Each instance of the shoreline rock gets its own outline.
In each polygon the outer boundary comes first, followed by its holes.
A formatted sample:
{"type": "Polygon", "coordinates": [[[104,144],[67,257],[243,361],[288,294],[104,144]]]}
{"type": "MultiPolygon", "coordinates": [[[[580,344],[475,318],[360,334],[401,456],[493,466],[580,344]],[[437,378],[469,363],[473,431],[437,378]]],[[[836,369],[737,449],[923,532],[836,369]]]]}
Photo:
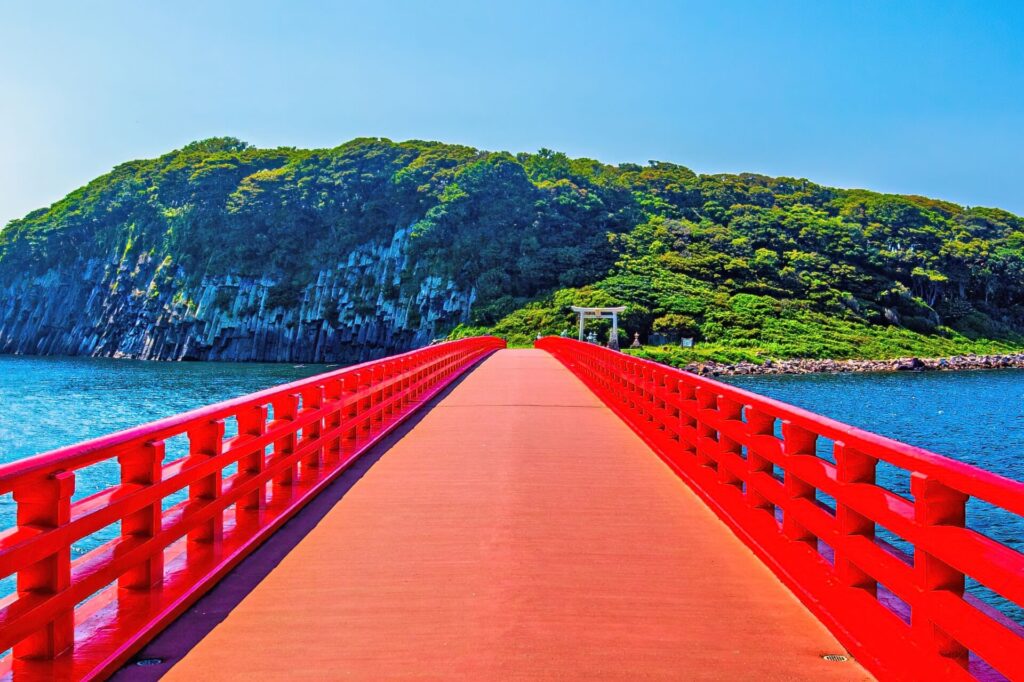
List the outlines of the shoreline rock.
{"type": "Polygon", "coordinates": [[[896,372],[951,371],[966,371],[990,369],[1024,368],[1024,353],[1010,353],[1008,354],[978,355],[970,354],[936,358],[907,357],[887,360],[846,360],[810,359],[767,360],[763,365],[746,362],[731,364],[713,362],[691,363],[681,369],[703,376],[723,376],[842,373],[896,372]]]}

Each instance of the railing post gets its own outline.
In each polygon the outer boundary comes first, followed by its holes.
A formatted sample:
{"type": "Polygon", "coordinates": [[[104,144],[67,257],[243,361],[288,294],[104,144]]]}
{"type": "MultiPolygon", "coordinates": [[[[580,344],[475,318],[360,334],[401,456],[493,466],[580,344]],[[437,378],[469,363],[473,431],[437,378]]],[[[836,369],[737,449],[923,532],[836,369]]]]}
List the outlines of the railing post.
{"type": "Polygon", "coordinates": [[[403,358],[400,363],[398,370],[401,374],[402,378],[399,384],[399,389],[401,396],[399,404],[399,411],[404,411],[405,407],[410,403],[410,397],[409,392],[411,384],[410,374],[412,362],[409,358],[403,358]]]}
{"type": "MultiPolygon", "coordinates": [[[[756,486],[752,484],[757,474],[764,473],[771,475],[773,470],[773,462],[760,454],[755,446],[751,445],[747,447],[747,482],[745,497],[748,506],[755,509],[763,509],[774,516],[775,506],[769,499],[755,490],[756,486]]],[[[746,409],[747,428],[749,436],[765,436],[774,437],[776,417],[747,404],[746,409]]]]}
{"type": "MultiPolygon", "coordinates": [[[[151,441],[143,444],[136,450],[118,457],[121,473],[121,484],[126,485],[152,486],[161,480],[163,462],[165,455],[165,441],[151,441]]],[[[131,590],[146,590],[162,582],[164,569],[163,548],[159,547],[148,558],[123,574],[118,582],[120,588],[131,590]]],[[[123,538],[133,537],[144,540],[154,537],[161,529],[162,507],[159,497],[154,502],[124,518],[121,525],[121,534],[123,538]]]]}
{"type": "Polygon", "coordinates": [[[642,410],[645,422],[652,422],[655,418],[655,412],[654,408],[655,404],[654,393],[654,376],[652,371],[645,365],[641,365],[641,376],[642,398],[643,401],[642,410]]]}
{"type": "MultiPolygon", "coordinates": [[[[304,480],[311,480],[315,478],[323,463],[323,445],[321,441],[323,430],[323,418],[321,417],[303,426],[303,444],[320,443],[303,459],[301,473],[304,480]]],[[[314,385],[302,391],[302,412],[313,410],[317,411],[322,408],[324,401],[324,387],[320,385],[314,385]]]]}
{"type": "Polygon", "coordinates": [[[665,383],[666,379],[666,373],[660,370],[652,373],[652,413],[655,427],[658,432],[658,438],[663,437],[663,433],[666,429],[666,410],[665,395],[666,387],[665,383]]]}
{"type": "Polygon", "coordinates": [[[678,384],[679,416],[678,428],[682,453],[685,457],[685,465],[690,466],[697,453],[697,420],[695,416],[697,405],[694,386],[683,380],[679,380],[678,384]]]}
{"type": "Polygon", "coordinates": [[[338,461],[341,456],[341,437],[336,433],[342,420],[341,407],[342,383],[338,378],[328,382],[325,386],[325,402],[330,405],[330,410],[325,416],[323,420],[325,434],[330,433],[335,434],[325,443],[324,452],[324,463],[329,465],[338,461]]]}
{"type": "Polygon", "coordinates": [[[395,411],[394,401],[392,399],[396,393],[396,387],[393,380],[398,374],[396,368],[396,364],[393,360],[385,363],[384,378],[388,385],[385,390],[384,401],[386,405],[384,409],[384,415],[386,419],[394,415],[395,411]]]}
{"type": "MultiPolygon", "coordinates": [[[[782,425],[783,447],[783,462],[792,457],[805,456],[816,456],[817,435],[784,419],[782,425]]],[[[783,509],[783,522],[782,527],[783,535],[791,540],[807,544],[817,550],[817,538],[807,529],[795,519],[791,507],[783,509]]],[[[784,471],[783,487],[789,501],[794,502],[801,500],[813,501],[815,497],[815,487],[798,478],[788,466],[784,471]]]]}
{"type": "Polygon", "coordinates": [[[342,418],[347,425],[343,432],[342,443],[342,449],[345,454],[354,450],[358,433],[358,429],[354,422],[358,414],[359,405],[355,396],[359,389],[358,377],[353,374],[346,374],[342,379],[342,418]]]}
{"type": "MultiPolygon", "coordinates": [[[[239,435],[254,438],[260,438],[266,434],[268,411],[266,405],[254,405],[240,412],[237,416],[239,435]]],[[[265,505],[265,483],[245,494],[236,506],[236,514],[239,519],[254,520],[258,518],[265,505]]],[[[239,474],[248,479],[254,478],[264,471],[266,464],[266,447],[259,447],[240,459],[238,465],[239,474]]]]}
{"type": "MultiPolygon", "coordinates": [[[[273,424],[275,429],[284,424],[288,424],[288,431],[280,437],[274,440],[273,452],[271,461],[275,464],[291,456],[295,451],[297,440],[296,429],[292,423],[297,418],[299,402],[299,395],[294,393],[281,396],[274,401],[274,417],[273,424]]],[[[281,499],[285,500],[290,499],[292,492],[292,487],[296,477],[297,463],[293,462],[273,476],[272,497],[275,500],[281,499]]]]}
{"type": "MultiPolygon", "coordinates": [[[[738,489],[742,486],[742,479],[736,475],[725,460],[727,455],[733,455],[737,460],[741,459],[742,445],[739,441],[733,439],[723,432],[719,432],[719,457],[717,463],[717,476],[720,483],[732,486],[738,489]]],[[[739,403],[723,396],[718,398],[718,407],[719,419],[733,422],[742,427],[741,419],[743,406],[739,403]]]]}
{"type": "Polygon", "coordinates": [[[373,403],[370,389],[372,385],[372,372],[369,370],[364,370],[355,374],[358,381],[358,391],[365,394],[359,402],[357,412],[359,416],[358,431],[358,435],[365,435],[369,434],[372,428],[371,420],[368,415],[373,403]]]}
{"type": "MultiPolygon", "coordinates": [[[[223,419],[217,419],[195,427],[188,432],[189,444],[189,457],[198,460],[212,459],[222,454],[225,425],[223,419]]],[[[222,468],[218,467],[214,472],[194,482],[189,485],[189,500],[195,504],[190,513],[197,511],[204,505],[218,498],[222,492],[222,468]]],[[[188,533],[188,543],[219,543],[223,536],[223,512],[218,512],[210,519],[188,533]]]]}
{"type": "MultiPolygon", "coordinates": [[[[664,391],[665,413],[666,428],[668,432],[673,459],[677,459],[676,454],[682,442],[680,431],[682,412],[680,406],[681,395],[680,390],[681,381],[670,375],[666,378],[664,391]]],[[[614,394],[617,387],[609,380],[607,385],[609,393],[614,394]]]]}
{"type": "Polygon", "coordinates": [[[420,386],[420,382],[424,374],[424,367],[425,361],[421,358],[417,358],[413,367],[414,371],[412,379],[415,386],[412,393],[412,398],[418,398],[422,392],[422,387],[420,386]]]}
{"type": "Polygon", "coordinates": [[[706,441],[718,442],[718,432],[701,418],[700,414],[701,410],[717,410],[718,395],[712,390],[698,385],[695,390],[697,414],[697,465],[715,470],[717,463],[709,453],[706,441]]]}
{"type": "MultiPolygon", "coordinates": [[[[40,481],[34,481],[12,492],[17,505],[16,520],[19,527],[30,527],[38,529],[55,529],[70,522],[71,499],[75,488],[75,474],[71,472],[60,472],[40,481]]],[[[16,589],[20,599],[34,595],[54,595],[70,586],[71,574],[71,544],[62,547],[55,552],[18,571],[16,589]]],[[[74,614],[73,606],[63,610],[41,629],[13,646],[13,656],[19,659],[52,659],[74,645],[74,614]]]]}
{"type": "MultiPolygon", "coordinates": [[[[871,539],[875,536],[876,527],[873,520],[858,513],[842,502],[843,495],[836,495],[836,518],[838,531],[841,538],[839,546],[833,548],[835,572],[840,582],[844,585],[863,589],[872,594],[877,594],[877,581],[847,557],[847,545],[853,536],[861,536],[871,539]]],[[[839,441],[834,443],[833,452],[836,464],[837,481],[842,486],[850,486],[856,484],[875,485],[877,460],[839,441]]]]}
{"type": "Polygon", "coordinates": [[[412,372],[414,368],[414,361],[408,357],[403,359],[402,364],[402,370],[404,377],[402,384],[403,398],[402,402],[403,408],[409,405],[412,399],[410,394],[413,381],[412,372]]]}
{"type": "Polygon", "coordinates": [[[371,370],[372,374],[371,408],[375,409],[371,422],[371,426],[376,427],[383,423],[384,419],[384,410],[383,405],[385,389],[383,385],[385,374],[383,368],[379,365],[374,365],[371,370]]]}
{"type": "Polygon", "coordinates": [[[625,370],[628,389],[626,404],[630,411],[637,412],[639,396],[641,389],[641,380],[638,376],[638,371],[636,362],[631,360],[627,365],[625,370]]]}
{"type": "MultiPolygon", "coordinates": [[[[919,602],[911,605],[911,618],[915,636],[926,648],[963,666],[968,664],[968,652],[966,648],[936,625],[930,616],[930,612],[933,608],[933,596],[939,592],[951,592],[960,598],[964,595],[965,575],[915,545],[914,552],[914,563],[916,579],[921,590],[919,602]]],[[[923,473],[911,472],[911,493],[914,498],[914,508],[915,522],[926,532],[929,527],[938,526],[964,527],[966,523],[966,504],[968,496],[923,473]]]]}

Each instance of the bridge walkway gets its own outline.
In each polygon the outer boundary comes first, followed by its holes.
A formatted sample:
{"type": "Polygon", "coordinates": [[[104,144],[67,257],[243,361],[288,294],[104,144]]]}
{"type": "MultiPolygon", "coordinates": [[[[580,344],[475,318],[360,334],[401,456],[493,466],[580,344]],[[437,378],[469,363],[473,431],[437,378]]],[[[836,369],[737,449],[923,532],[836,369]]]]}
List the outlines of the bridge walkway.
{"type": "Polygon", "coordinates": [[[856,662],[825,662],[822,654],[843,652],[837,641],[636,435],[556,360],[541,350],[501,350],[484,361],[385,453],[286,558],[218,625],[168,673],[167,680],[278,679],[575,679],[856,680],[870,677],[856,662]]]}

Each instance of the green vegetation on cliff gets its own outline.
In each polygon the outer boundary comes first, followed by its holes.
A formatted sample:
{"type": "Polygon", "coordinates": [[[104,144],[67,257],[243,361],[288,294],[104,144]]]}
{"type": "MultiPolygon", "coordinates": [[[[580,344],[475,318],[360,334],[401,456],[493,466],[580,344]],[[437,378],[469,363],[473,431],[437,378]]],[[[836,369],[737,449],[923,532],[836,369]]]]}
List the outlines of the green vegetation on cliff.
{"type": "MultiPolygon", "coordinates": [[[[53,205],[10,223],[0,234],[0,287],[18,278],[82,268],[89,259],[126,264],[146,259],[159,264],[146,296],[159,306],[162,292],[180,292],[187,282],[218,276],[269,278],[276,282],[260,305],[269,310],[298,305],[318,269],[346,260],[355,246],[372,242],[388,243],[397,230],[409,230],[406,270],[378,285],[380,300],[393,300],[427,276],[445,279],[473,295],[470,311],[443,323],[457,335],[488,328],[517,343],[575,328],[569,305],[628,305],[623,337],[696,338],[696,349],[658,351],[660,359],[762,360],[769,357],[887,357],[1000,351],[1024,346],[1024,219],[998,209],[968,208],[926,198],[830,188],[804,180],[753,175],[700,175],[672,163],[607,165],[546,150],[515,156],[432,142],[358,139],[330,150],[256,149],[230,137],[194,143],[157,159],[125,163],[53,205]]],[[[335,326],[345,316],[336,303],[324,306],[324,322],[335,326]]],[[[359,303],[361,314],[373,315],[373,303],[359,303]]]]}

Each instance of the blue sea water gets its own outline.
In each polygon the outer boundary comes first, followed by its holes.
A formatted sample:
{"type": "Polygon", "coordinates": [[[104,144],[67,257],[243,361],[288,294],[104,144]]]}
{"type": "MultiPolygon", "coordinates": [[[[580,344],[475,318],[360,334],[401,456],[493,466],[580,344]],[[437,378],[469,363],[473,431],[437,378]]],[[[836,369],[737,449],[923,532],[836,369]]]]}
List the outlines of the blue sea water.
{"type": "Polygon", "coordinates": [[[1018,480],[1024,479],[1024,369],[954,372],[779,375],[725,377],[728,383],[819,413],[846,423],[963,461],[1018,480]]]}
{"type": "Polygon", "coordinates": [[[0,356],[0,464],[92,438],[219,401],[235,397],[325,371],[324,365],[304,365],[189,362],[175,363],[83,358],[0,356]]]}
{"type": "MultiPolygon", "coordinates": [[[[321,365],[198,363],[160,363],[123,360],[0,356],[0,462],[6,462],[314,374],[330,369],[321,365]]],[[[828,416],[1023,481],[1024,474],[1024,370],[970,372],[729,377],[728,382],[828,416]]],[[[1007,545],[1024,550],[1024,520],[972,499],[968,508],[968,524],[1007,545]]],[[[116,481],[116,465],[89,467],[78,475],[76,498],[81,498],[116,481]]],[[[1024,612],[973,583],[970,590],[1023,623],[1024,612]]],[[[899,471],[881,471],[880,480],[894,491],[907,495],[908,478],[899,471]]],[[[111,527],[75,545],[79,555],[115,535],[118,529],[111,527]]],[[[14,504],[9,494],[0,496],[0,529],[13,524],[14,504]]],[[[10,578],[0,582],[0,596],[14,588],[10,578]]]]}

